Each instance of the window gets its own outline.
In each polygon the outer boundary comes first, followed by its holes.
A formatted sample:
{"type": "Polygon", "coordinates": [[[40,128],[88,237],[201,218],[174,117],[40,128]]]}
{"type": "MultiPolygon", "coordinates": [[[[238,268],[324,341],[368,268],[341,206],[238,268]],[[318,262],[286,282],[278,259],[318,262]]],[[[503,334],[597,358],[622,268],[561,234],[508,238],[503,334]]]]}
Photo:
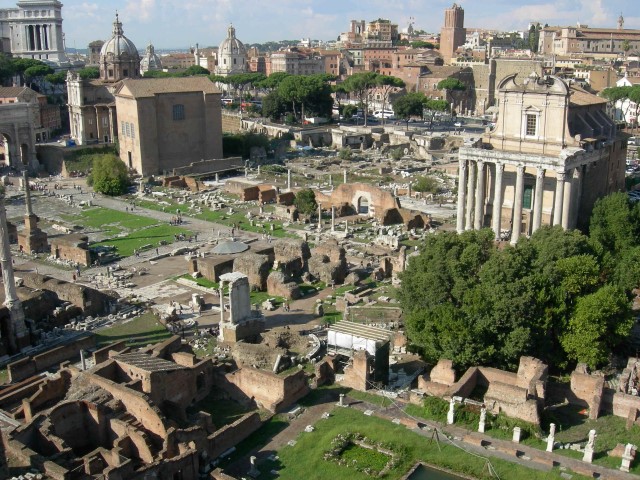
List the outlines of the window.
{"type": "Polygon", "coordinates": [[[124,137],[125,134],[125,122],[123,121],[121,121],[121,132],[124,137]]]}
{"type": "Polygon", "coordinates": [[[132,139],[135,139],[135,129],[133,124],[130,124],[131,136],[132,139]]]}
{"type": "Polygon", "coordinates": [[[173,105],[173,120],[175,121],[184,120],[185,118],[184,109],[184,105],[180,104],[175,104],[177,105],[173,105]]]}
{"type": "Polygon", "coordinates": [[[108,125],[108,119],[107,117],[103,117],[102,119],[102,123],[103,127],[109,126],[108,125]]]}
{"type": "Polygon", "coordinates": [[[533,186],[526,186],[525,184],[523,195],[522,207],[525,209],[531,209],[532,207],[533,186]]]}
{"type": "Polygon", "coordinates": [[[530,114],[526,114],[526,130],[525,134],[528,136],[536,136],[537,132],[537,115],[530,114]]]}

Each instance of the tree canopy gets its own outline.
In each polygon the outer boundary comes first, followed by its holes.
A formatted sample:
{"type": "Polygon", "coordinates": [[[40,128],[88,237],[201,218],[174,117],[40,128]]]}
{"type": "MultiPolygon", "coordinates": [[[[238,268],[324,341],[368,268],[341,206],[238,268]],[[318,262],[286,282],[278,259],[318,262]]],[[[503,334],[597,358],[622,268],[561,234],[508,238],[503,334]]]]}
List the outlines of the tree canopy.
{"type": "Polygon", "coordinates": [[[442,80],[436,85],[439,90],[462,91],[466,90],[466,85],[456,78],[450,78],[446,78],[442,80]]]}
{"type": "Polygon", "coordinates": [[[129,182],[127,169],[124,163],[116,155],[105,154],[96,157],[93,161],[92,169],[87,182],[93,187],[95,191],[111,196],[117,196],[126,193],[129,182]]]}
{"type": "Polygon", "coordinates": [[[96,67],[84,67],[78,71],[79,76],[83,79],[87,80],[88,79],[95,79],[100,77],[100,73],[98,68],[96,67]]]}
{"type": "Polygon", "coordinates": [[[317,210],[318,206],[316,200],[314,190],[307,188],[298,191],[295,197],[294,203],[299,213],[306,215],[313,215],[317,210]]]}
{"type": "Polygon", "coordinates": [[[516,247],[496,248],[491,230],[471,231],[458,234],[445,232],[427,237],[418,256],[412,258],[401,278],[400,300],[404,311],[407,335],[427,361],[435,362],[441,358],[449,358],[460,369],[477,364],[514,368],[522,355],[534,355],[561,370],[583,361],[593,368],[602,366],[613,352],[620,347],[633,325],[631,313],[631,291],[640,282],[640,206],[630,204],[625,194],[614,194],[597,202],[592,216],[589,237],[577,231],[565,231],[558,227],[544,227],[535,232],[530,239],[522,238],[516,247]]]}

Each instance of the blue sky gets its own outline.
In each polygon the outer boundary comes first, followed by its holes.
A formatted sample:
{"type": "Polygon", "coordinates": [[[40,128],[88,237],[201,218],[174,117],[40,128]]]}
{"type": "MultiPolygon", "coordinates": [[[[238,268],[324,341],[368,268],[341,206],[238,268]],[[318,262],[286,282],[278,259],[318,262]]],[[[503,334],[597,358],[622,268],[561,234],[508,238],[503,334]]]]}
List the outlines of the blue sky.
{"type": "MultiPolygon", "coordinates": [[[[218,45],[225,36],[228,24],[232,22],[236,28],[237,37],[245,43],[262,42],[272,40],[310,38],[327,40],[337,38],[340,32],[347,30],[349,19],[372,20],[381,17],[390,19],[404,28],[413,16],[416,28],[438,32],[443,22],[444,9],[451,6],[454,1],[430,0],[63,0],[63,25],[68,47],[85,48],[90,41],[110,38],[115,9],[119,11],[126,35],[142,50],[150,40],[157,48],[185,48],[198,42],[202,46],[218,45]]],[[[599,27],[614,26],[621,12],[625,16],[625,28],[640,28],[640,8],[633,8],[638,0],[621,0],[617,2],[601,0],[494,0],[464,0],[456,2],[465,8],[465,27],[524,29],[531,20],[554,25],[573,25],[578,22],[599,27]]],[[[15,5],[14,1],[0,0],[0,7],[5,8],[15,5]]]]}

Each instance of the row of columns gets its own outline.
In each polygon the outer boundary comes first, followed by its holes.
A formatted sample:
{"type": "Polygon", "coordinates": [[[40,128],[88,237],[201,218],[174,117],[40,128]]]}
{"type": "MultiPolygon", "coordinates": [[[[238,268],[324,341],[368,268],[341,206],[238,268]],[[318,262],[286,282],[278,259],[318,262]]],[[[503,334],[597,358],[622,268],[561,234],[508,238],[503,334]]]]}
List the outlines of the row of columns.
{"type": "MultiPolygon", "coordinates": [[[[468,161],[460,158],[457,215],[457,231],[461,233],[466,230],[483,228],[485,208],[486,180],[486,161],[468,161]]],[[[577,209],[581,199],[582,165],[570,171],[555,171],[556,183],[553,210],[553,225],[561,225],[564,229],[575,228],[577,209]],[[576,179],[575,192],[573,188],[574,173],[576,179]]],[[[512,217],[511,243],[516,244],[521,234],[521,223],[523,208],[525,165],[517,165],[512,217]]],[[[495,168],[492,219],[491,226],[495,233],[496,240],[500,240],[503,200],[503,179],[505,164],[497,162],[495,168]]],[[[532,234],[542,226],[542,210],[544,191],[545,169],[537,166],[533,201],[532,234]]]]}
{"type": "Polygon", "coordinates": [[[27,50],[32,51],[45,51],[52,50],[51,34],[52,26],[48,24],[38,24],[34,25],[28,25],[25,27],[26,31],[27,46],[27,50]]]}

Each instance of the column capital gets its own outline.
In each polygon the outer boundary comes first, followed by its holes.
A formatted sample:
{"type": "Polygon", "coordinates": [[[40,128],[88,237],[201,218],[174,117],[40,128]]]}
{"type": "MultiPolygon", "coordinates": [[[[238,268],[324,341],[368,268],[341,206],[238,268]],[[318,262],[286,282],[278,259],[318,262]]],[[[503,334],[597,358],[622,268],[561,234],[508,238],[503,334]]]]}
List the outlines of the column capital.
{"type": "Polygon", "coordinates": [[[524,174],[525,168],[525,166],[521,164],[517,165],[517,174],[520,175],[524,174]]]}
{"type": "Polygon", "coordinates": [[[538,167],[536,173],[536,179],[543,179],[545,175],[545,169],[543,168],[538,167]]]}
{"type": "Polygon", "coordinates": [[[567,177],[567,172],[565,171],[556,171],[556,177],[558,181],[565,181],[567,177]]]}
{"type": "Polygon", "coordinates": [[[459,158],[459,168],[462,169],[466,170],[468,166],[467,161],[461,158],[460,160],[459,158]]]}
{"type": "Polygon", "coordinates": [[[501,162],[496,162],[495,164],[497,172],[502,173],[504,172],[505,164],[501,162]]]}
{"type": "Polygon", "coordinates": [[[476,162],[478,169],[482,169],[484,167],[485,161],[483,160],[477,160],[476,162]]]}

